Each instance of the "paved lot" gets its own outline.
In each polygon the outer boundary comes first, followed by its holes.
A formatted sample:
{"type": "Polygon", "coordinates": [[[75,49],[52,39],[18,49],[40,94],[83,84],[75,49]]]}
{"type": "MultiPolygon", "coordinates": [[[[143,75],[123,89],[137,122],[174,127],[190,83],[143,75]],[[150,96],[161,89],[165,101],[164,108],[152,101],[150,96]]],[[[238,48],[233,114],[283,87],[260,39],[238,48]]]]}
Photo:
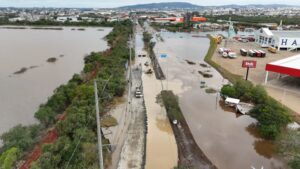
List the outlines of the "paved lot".
{"type": "MultiPolygon", "coordinates": [[[[243,60],[257,60],[257,67],[254,69],[250,69],[249,76],[249,80],[256,84],[264,84],[265,76],[265,65],[271,62],[289,57],[300,53],[299,52],[279,51],[275,54],[268,52],[267,49],[261,48],[254,42],[244,43],[233,41],[229,42],[225,45],[224,40],[217,48],[224,47],[229,48],[236,52],[238,57],[236,59],[232,59],[224,58],[216,51],[212,59],[214,61],[223,67],[231,72],[245,77],[246,69],[241,66],[243,60]],[[249,49],[257,49],[265,51],[268,55],[264,58],[246,57],[241,56],[239,52],[240,48],[249,49]]],[[[300,106],[297,104],[300,103],[300,85],[295,85],[295,83],[300,84],[300,82],[284,83],[285,79],[278,80],[279,75],[275,73],[269,73],[269,80],[268,84],[266,88],[268,92],[272,97],[285,105],[300,115],[300,106]]]]}
{"type": "MultiPolygon", "coordinates": [[[[245,60],[256,60],[257,62],[257,68],[253,69],[250,70],[249,79],[256,84],[260,84],[264,82],[265,76],[265,65],[268,63],[295,55],[297,53],[285,51],[279,51],[279,52],[275,54],[268,52],[266,48],[262,48],[257,45],[257,44],[253,42],[243,43],[237,41],[227,42],[226,48],[232,49],[235,53],[236,52],[238,57],[235,59],[224,58],[216,51],[213,57],[213,61],[214,61],[223,67],[232,72],[239,75],[245,76],[246,72],[246,68],[242,68],[242,61],[245,60]],[[262,50],[266,52],[267,56],[264,58],[249,57],[249,56],[245,57],[241,56],[239,52],[241,48],[243,48],[247,50],[249,49],[253,49],[262,50]]],[[[225,46],[224,40],[222,44],[218,46],[218,49],[225,46]]],[[[271,74],[270,79],[274,78],[277,76],[271,74]]]]}

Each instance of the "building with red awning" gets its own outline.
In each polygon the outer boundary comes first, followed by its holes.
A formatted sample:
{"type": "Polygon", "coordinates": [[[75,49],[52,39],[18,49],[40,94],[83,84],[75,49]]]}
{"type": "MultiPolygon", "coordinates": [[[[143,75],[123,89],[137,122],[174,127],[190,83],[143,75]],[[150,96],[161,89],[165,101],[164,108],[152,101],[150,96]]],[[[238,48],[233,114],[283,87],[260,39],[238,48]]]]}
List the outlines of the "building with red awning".
{"type": "Polygon", "coordinates": [[[296,77],[300,77],[300,54],[296,55],[291,57],[276,61],[266,64],[265,70],[266,70],[265,84],[267,84],[268,80],[268,78],[269,72],[273,72],[281,74],[283,74],[296,77]]]}

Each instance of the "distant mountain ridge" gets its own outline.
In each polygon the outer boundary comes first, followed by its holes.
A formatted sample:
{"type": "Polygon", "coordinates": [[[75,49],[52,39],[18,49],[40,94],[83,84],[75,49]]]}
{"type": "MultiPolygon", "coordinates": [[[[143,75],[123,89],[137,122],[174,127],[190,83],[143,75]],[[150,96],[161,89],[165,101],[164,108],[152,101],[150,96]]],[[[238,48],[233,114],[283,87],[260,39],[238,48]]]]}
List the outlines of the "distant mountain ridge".
{"type": "Polygon", "coordinates": [[[182,2],[165,2],[163,3],[156,3],[142,4],[132,5],[120,7],[118,8],[125,9],[167,9],[165,8],[174,9],[188,9],[197,8],[201,8],[201,6],[195,5],[190,3],[182,2]]]}
{"type": "Polygon", "coordinates": [[[275,4],[257,4],[239,5],[233,4],[217,6],[201,6],[190,3],[184,2],[165,2],[161,3],[155,3],[141,4],[118,7],[121,9],[195,9],[214,8],[248,8],[252,7],[261,8],[269,8],[288,7],[300,7],[300,6],[296,5],[275,4]]]}
{"type": "Polygon", "coordinates": [[[251,7],[266,8],[271,8],[286,7],[300,7],[296,5],[292,5],[278,4],[254,4],[242,5],[230,4],[230,5],[214,6],[215,7],[225,7],[238,8],[251,7]]]}

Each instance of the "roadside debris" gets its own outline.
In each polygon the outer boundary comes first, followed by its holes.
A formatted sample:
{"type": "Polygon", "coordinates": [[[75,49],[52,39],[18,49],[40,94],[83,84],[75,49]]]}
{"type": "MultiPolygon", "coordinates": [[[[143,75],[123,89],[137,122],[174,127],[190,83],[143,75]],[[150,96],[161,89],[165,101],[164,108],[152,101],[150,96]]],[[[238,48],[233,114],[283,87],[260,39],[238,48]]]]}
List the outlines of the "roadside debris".
{"type": "Polygon", "coordinates": [[[185,61],[189,64],[191,65],[195,65],[196,63],[192,61],[186,59],[185,61]]]}
{"type": "Polygon", "coordinates": [[[145,73],[146,74],[152,74],[153,73],[152,69],[148,69],[145,73]]]}
{"type": "Polygon", "coordinates": [[[213,77],[213,75],[205,71],[198,71],[199,75],[200,74],[205,78],[209,78],[213,77]]]}
{"type": "Polygon", "coordinates": [[[210,67],[208,65],[204,63],[200,63],[200,66],[205,68],[210,67]]]}

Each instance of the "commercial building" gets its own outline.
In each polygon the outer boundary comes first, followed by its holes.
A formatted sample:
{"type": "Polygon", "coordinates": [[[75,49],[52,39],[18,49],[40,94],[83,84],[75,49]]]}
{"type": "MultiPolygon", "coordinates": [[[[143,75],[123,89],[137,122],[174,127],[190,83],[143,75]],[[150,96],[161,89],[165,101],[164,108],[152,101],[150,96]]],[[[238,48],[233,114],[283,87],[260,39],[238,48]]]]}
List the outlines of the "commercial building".
{"type": "Polygon", "coordinates": [[[260,28],[256,33],[256,43],[257,43],[262,47],[267,47],[271,46],[275,47],[279,50],[295,50],[300,49],[300,31],[271,31],[270,29],[266,28],[260,28]]]}
{"type": "MultiPolygon", "coordinates": [[[[168,18],[154,18],[154,22],[166,23],[173,22],[181,23],[185,21],[185,18],[183,17],[170,17],[168,18]]],[[[193,22],[206,22],[207,20],[207,18],[203,17],[192,17],[189,19],[193,22]]]]}
{"type": "Polygon", "coordinates": [[[266,70],[265,84],[267,84],[268,80],[268,78],[269,72],[273,72],[277,73],[291,76],[296,77],[300,77],[300,66],[299,68],[300,62],[300,54],[280,60],[266,64],[265,70],[266,70]]]}

